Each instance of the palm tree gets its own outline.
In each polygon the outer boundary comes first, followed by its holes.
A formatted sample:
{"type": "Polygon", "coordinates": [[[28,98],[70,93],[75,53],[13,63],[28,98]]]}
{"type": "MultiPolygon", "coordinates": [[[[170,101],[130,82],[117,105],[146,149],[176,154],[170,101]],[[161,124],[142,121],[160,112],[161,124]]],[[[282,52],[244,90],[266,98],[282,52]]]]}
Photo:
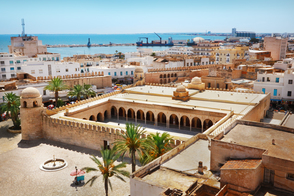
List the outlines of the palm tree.
{"type": "Polygon", "coordinates": [[[126,133],[125,131],[122,135],[121,133],[122,139],[117,140],[114,144],[117,150],[118,148],[118,152],[122,153],[122,157],[124,158],[125,153],[128,151],[130,158],[131,156],[132,168],[132,173],[135,172],[136,160],[135,155],[136,151],[140,157],[141,156],[145,154],[145,149],[148,149],[149,147],[148,143],[146,142],[146,138],[141,138],[140,136],[145,133],[144,129],[138,124],[137,126],[131,123],[126,123],[126,133]]]}
{"type": "MultiPolygon", "coordinates": [[[[108,196],[108,184],[110,187],[112,191],[112,186],[109,178],[113,176],[114,176],[123,181],[126,182],[122,176],[121,175],[128,177],[130,176],[129,172],[122,170],[121,169],[126,167],[126,163],[123,162],[117,165],[114,165],[114,162],[120,157],[120,153],[116,153],[116,149],[115,148],[111,149],[104,149],[100,151],[102,156],[103,162],[99,161],[99,159],[94,156],[90,157],[97,165],[98,169],[90,167],[85,167],[81,169],[84,170],[88,173],[94,171],[100,171],[103,177],[105,188],[105,190],[106,196],[108,196]]],[[[92,186],[94,182],[99,176],[100,175],[96,175],[87,181],[85,185],[89,183],[91,187],[92,186]]]]}
{"type": "Polygon", "coordinates": [[[142,156],[140,160],[141,164],[146,164],[155,159],[161,156],[167,152],[172,149],[171,144],[172,137],[166,132],[160,135],[160,134],[158,131],[156,134],[152,134],[148,135],[147,139],[147,143],[151,145],[147,150],[148,152],[146,155],[142,156]]]}
{"type": "Polygon", "coordinates": [[[76,96],[78,100],[79,100],[82,98],[80,97],[84,95],[83,88],[84,87],[78,84],[73,86],[75,87],[73,89],[72,87],[68,93],[68,96],[76,96]]]}
{"type": "Polygon", "coordinates": [[[8,116],[8,112],[10,112],[11,118],[13,122],[15,130],[16,129],[20,129],[20,126],[21,122],[19,118],[20,106],[20,97],[15,94],[11,92],[9,93],[5,93],[3,102],[0,107],[1,107],[1,113],[6,112],[6,116],[8,116]]]}
{"type": "Polygon", "coordinates": [[[90,96],[96,96],[96,94],[92,89],[91,87],[93,86],[89,84],[85,84],[84,82],[83,89],[84,94],[86,97],[87,98],[90,96]]]}
{"type": "Polygon", "coordinates": [[[44,90],[54,91],[55,93],[55,106],[57,106],[58,100],[58,91],[60,91],[64,90],[68,88],[60,78],[54,78],[52,79],[51,80],[45,88],[44,86],[44,90]]]}

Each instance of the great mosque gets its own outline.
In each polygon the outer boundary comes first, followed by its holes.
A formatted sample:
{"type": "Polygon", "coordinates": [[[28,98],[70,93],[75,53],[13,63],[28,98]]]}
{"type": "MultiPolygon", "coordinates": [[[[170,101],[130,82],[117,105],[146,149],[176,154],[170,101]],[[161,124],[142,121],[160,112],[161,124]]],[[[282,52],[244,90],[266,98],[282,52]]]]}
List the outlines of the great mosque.
{"type": "Polygon", "coordinates": [[[63,142],[93,149],[99,149],[105,142],[112,143],[115,139],[119,137],[118,133],[124,129],[123,126],[105,123],[110,121],[117,122],[121,120],[140,124],[144,127],[146,125],[153,126],[155,130],[163,128],[174,130],[171,134],[173,136],[175,132],[189,131],[196,134],[206,132],[222,131],[222,128],[226,127],[230,120],[241,119],[255,121],[260,121],[264,116],[269,106],[270,99],[269,94],[264,94],[257,92],[248,93],[231,91],[227,89],[211,90],[206,89],[204,84],[199,77],[195,77],[186,87],[182,85],[178,86],[172,86],[156,84],[145,84],[144,74],[142,68],[138,67],[135,71],[135,84],[125,87],[119,91],[77,102],[68,106],[64,106],[53,110],[48,110],[42,106],[42,98],[37,89],[30,87],[24,90],[21,94],[21,104],[22,136],[24,140],[44,138],[63,142]]]}

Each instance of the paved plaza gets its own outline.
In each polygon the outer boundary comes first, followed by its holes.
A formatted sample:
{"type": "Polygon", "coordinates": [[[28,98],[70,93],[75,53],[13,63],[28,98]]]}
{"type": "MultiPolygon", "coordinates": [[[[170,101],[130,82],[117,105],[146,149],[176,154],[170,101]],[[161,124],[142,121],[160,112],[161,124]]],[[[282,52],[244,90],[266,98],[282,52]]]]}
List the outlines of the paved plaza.
{"type": "MultiPolygon", "coordinates": [[[[89,158],[92,154],[100,157],[100,152],[75,146],[47,140],[21,141],[21,134],[14,134],[7,132],[7,128],[12,125],[11,119],[8,121],[0,122],[0,174],[0,182],[1,186],[0,196],[21,196],[28,195],[32,196],[63,195],[105,195],[104,190],[104,184],[101,176],[91,188],[89,185],[83,186],[77,186],[73,183],[74,177],[70,176],[71,171],[75,170],[75,165],[79,168],[87,166],[96,167],[95,163],[89,158]],[[69,166],[59,171],[51,172],[40,171],[39,167],[44,161],[53,157],[54,154],[57,158],[62,158],[66,160],[69,166]]],[[[124,177],[126,183],[114,177],[110,179],[113,187],[113,191],[109,190],[109,195],[117,196],[126,196],[130,194],[129,178],[124,177]]],[[[91,178],[96,173],[85,174],[85,181],[91,178]]],[[[129,163],[126,168],[127,171],[131,172],[131,166],[129,163]]],[[[126,158],[123,160],[130,163],[130,159],[126,158]]]]}

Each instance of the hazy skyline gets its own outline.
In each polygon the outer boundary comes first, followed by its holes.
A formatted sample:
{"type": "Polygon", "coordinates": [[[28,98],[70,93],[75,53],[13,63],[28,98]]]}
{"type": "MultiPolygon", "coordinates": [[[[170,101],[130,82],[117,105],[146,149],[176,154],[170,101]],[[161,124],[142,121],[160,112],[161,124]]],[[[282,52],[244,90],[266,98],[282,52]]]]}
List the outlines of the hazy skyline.
{"type": "Polygon", "coordinates": [[[216,0],[201,1],[197,0],[185,0],[181,1],[171,0],[167,1],[163,0],[159,1],[152,0],[146,1],[131,0],[125,1],[112,0],[106,1],[93,0],[49,1],[30,1],[11,0],[11,1],[1,1],[0,34],[20,34],[22,30],[21,25],[21,18],[25,19],[26,34],[116,34],[151,33],[156,32],[161,33],[172,32],[201,32],[210,31],[213,33],[229,33],[234,26],[239,31],[253,31],[257,33],[282,33],[286,32],[290,33],[294,33],[294,0],[285,0],[281,2],[270,0],[260,0],[256,1],[252,0],[245,1],[231,0],[222,1],[216,0]]]}

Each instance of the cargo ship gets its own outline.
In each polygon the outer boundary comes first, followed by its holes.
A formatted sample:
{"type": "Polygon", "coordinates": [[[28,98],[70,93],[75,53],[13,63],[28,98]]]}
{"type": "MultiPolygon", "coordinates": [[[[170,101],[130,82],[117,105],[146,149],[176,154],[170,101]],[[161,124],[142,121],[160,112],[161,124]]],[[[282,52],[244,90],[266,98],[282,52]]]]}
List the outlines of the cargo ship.
{"type": "Polygon", "coordinates": [[[136,43],[137,46],[172,46],[174,45],[172,41],[172,37],[169,37],[168,39],[168,43],[167,41],[163,41],[162,43],[162,38],[156,33],[155,33],[160,39],[160,41],[159,42],[153,41],[152,40],[149,44],[148,39],[148,37],[139,37],[139,39],[136,43]],[[143,39],[146,39],[146,41],[145,43],[143,39]]]}

